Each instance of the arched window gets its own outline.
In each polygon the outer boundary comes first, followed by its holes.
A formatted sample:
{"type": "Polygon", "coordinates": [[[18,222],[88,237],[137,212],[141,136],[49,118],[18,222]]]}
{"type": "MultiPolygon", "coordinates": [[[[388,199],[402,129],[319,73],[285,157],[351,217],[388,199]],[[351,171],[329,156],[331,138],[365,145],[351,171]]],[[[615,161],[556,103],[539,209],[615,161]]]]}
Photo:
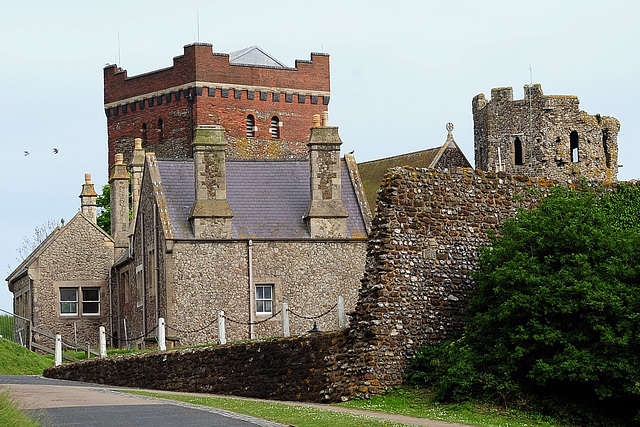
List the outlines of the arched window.
{"type": "Polygon", "coordinates": [[[279,139],[280,137],[280,121],[278,117],[274,115],[271,119],[270,131],[272,139],[279,139]]]}
{"type": "Polygon", "coordinates": [[[579,139],[578,134],[575,130],[570,133],[570,149],[571,159],[573,163],[575,163],[579,162],[579,139]]]}
{"type": "Polygon", "coordinates": [[[246,119],[246,136],[249,137],[254,137],[256,128],[255,125],[255,119],[253,115],[249,114],[246,119]]]}
{"type": "Polygon", "coordinates": [[[158,128],[159,136],[159,140],[163,140],[164,138],[164,124],[162,119],[159,119],[158,122],[158,128]]]}
{"type": "Polygon", "coordinates": [[[148,124],[144,123],[142,125],[142,134],[141,138],[142,140],[142,144],[145,145],[147,144],[147,125],[148,124]]]}
{"type": "Polygon", "coordinates": [[[523,158],[523,154],[522,143],[519,137],[516,137],[514,141],[514,159],[515,165],[523,165],[524,163],[523,158]]]}

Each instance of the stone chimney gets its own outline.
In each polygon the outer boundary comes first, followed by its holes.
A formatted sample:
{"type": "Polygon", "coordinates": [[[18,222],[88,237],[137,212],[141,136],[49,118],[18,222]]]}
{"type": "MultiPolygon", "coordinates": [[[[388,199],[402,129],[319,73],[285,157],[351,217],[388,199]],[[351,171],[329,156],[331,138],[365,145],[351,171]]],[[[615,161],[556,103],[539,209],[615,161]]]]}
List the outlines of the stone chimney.
{"type": "Polygon", "coordinates": [[[120,153],[115,155],[115,163],[111,168],[109,181],[110,187],[111,223],[111,235],[114,240],[115,252],[116,258],[129,247],[129,243],[128,237],[129,233],[129,178],[127,171],[127,167],[123,160],[123,155],[120,153]]]}
{"type": "Polygon", "coordinates": [[[85,176],[85,182],[82,187],[82,191],[80,195],[81,203],[81,211],[84,216],[95,224],[97,223],[97,194],[91,181],[91,174],[86,173],[85,176]]]}
{"type": "Polygon", "coordinates": [[[141,184],[144,167],[145,157],[145,151],[142,147],[142,138],[135,138],[135,145],[131,164],[132,176],[132,204],[133,218],[136,218],[140,200],[141,184]]]}
{"type": "Polygon", "coordinates": [[[347,220],[348,214],[341,198],[341,174],[340,147],[342,142],[338,134],[338,128],[329,126],[326,112],[324,111],[321,124],[318,115],[314,116],[314,126],[312,127],[308,145],[310,162],[310,189],[311,201],[305,217],[309,224],[310,233],[312,238],[346,238],[347,232],[347,220]]]}
{"type": "Polygon", "coordinates": [[[226,197],[226,175],[225,156],[226,140],[223,126],[198,126],[194,131],[192,144],[194,167],[195,200],[190,217],[196,239],[227,239],[231,237],[231,221],[233,214],[226,197]]]}

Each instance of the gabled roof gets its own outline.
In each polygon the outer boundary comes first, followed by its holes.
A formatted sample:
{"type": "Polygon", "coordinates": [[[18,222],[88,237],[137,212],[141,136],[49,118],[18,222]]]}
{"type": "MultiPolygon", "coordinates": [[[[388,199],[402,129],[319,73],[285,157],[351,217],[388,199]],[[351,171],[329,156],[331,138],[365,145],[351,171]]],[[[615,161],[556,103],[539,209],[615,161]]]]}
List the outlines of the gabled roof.
{"type": "MultiPolygon", "coordinates": [[[[303,218],[310,203],[310,189],[309,164],[308,160],[262,160],[258,161],[228,160],[226,164],[226,190],[228,202],[234,214],[232,221],[232,239],[259,238],[310,239],[309,230],[303,218]]],[[[170,219],[162,224],[171,228],[170,232],[165,231],[165,236],[172,236],[177,239],[195,239],[189,217],[195,199],[193,163],[192,159],[178,160],[157,160],[163,191],[170,219]]],[[[342,160],[341,184],[343,202],[349,214],[347,221],[347,238],[367,238],[367,231],[354,188],[344,160],[342,160]]]]}
{"type": "Polygon", "coordinates": [[[377,192],[384,176],[387,170],[394,167],[399,167],[406,166],[420,168],[429,168],[448,167],[453,165],[447,164],[446,153],[450,150],[456,150],[461,155],[461,159],[454,165],[461,167],[472,167],[455,141],[450,130],[446,140],[442,146],[419,151],[366,162],[358,163],[358,168],[369,205],[373,211],[376,206],[377,192]]]}
{"type": "Polygon", "coordinates": [[[66,225],[57,227],[37,246],[6,279],[9,284],[10,292],[12,289],[12,283],[27,273],[29,267],[43,252],[50,244],[56,240],[69,225],[78,220],[84,220],[91,226],[98,230],[108,239],[114,240],[98,226],[83,215],[82,212],[78,212],[66,225]]]}
{"type": "Polygon", "coordinates": [[[240,50],[229,53],[229,62],[233,65],[242,65],[263,66],[275,68],[288,68],[282,63],[267,53],[257,46],[252,46],[240,50]]]}

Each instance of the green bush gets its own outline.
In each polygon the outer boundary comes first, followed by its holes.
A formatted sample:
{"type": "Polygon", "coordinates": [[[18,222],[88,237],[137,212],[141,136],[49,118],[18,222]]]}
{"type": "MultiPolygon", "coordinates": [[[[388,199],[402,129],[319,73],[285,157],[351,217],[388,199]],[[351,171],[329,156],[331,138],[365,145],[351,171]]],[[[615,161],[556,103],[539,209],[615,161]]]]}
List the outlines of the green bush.
{"type": "Polygon", "coordinates": [[[458,340],[423,350],[418,354],[408,374],[410,381],[421,381],[434,386],[442,399],[489,398],[507,405],[522,404],[547,412],[562,411],[571,421],[589,423],[611,422],[627,425],[633,422],[640,423],[640,393],[636,384],[640,381],[640,236],[638,229],[640,192],[636,186],[623,186],[617,193],[600,197],[588,188],[577,191],[556,187],[536,210],[519,212],[517,217],[504,222],[500,237],[491,237],[491,247],[482,250],[473,276],[477,286],[470,296],[464,336],[458,340]]]}

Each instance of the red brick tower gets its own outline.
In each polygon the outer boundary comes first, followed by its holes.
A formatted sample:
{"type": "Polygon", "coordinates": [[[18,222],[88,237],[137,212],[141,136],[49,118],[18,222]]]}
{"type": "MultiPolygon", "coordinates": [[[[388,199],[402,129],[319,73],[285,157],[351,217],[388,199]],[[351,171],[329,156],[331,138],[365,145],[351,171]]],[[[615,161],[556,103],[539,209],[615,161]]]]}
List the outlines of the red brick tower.
{"type": "Polygon", "coordinates": [[[104,68],[104,105],[107,118],[109,151],[109,167],[113,166],[116,153],[124,153],[125,163],[130,163],[136,138],[141,138],[145,149],[155,152],[158,157],[182,158],[191,157],[191,142],[195,128],[202,125],[219,125],[225,128],[228,145],[227,156],[233,158],[299,158],[308,156],[307,144],[314,115],[327,110],[330,96],[329,55],[312,52],[310,61],[297,60],[294,68],[286,67],[256,46],[229,54],[214,53],[211,44],[196,43],[184,46],[184,54],[173,59],[174,66],[127,78],[127,72],[112,64],[104,68]]]}

